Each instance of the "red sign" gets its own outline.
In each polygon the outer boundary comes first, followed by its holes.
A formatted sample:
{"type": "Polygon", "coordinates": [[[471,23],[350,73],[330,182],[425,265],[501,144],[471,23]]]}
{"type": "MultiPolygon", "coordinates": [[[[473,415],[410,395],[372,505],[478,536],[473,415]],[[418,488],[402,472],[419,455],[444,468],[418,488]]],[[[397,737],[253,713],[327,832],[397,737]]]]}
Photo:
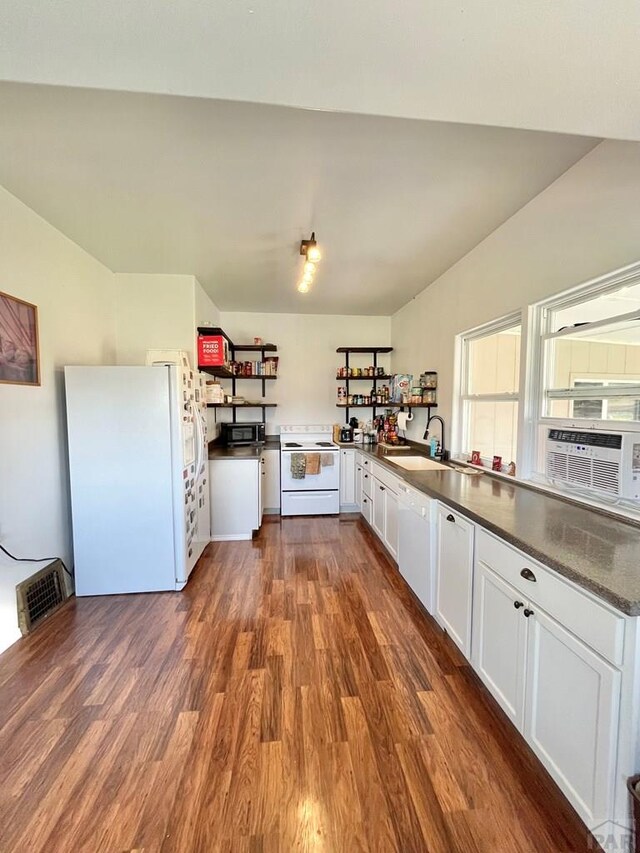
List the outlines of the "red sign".
{"type": "Polygon", "coordinates": [[[226,350],[224,337],[220,335],[212,336],[198,336],[198,365],[203,367],[222,366],[226,365],[226,350]]]}

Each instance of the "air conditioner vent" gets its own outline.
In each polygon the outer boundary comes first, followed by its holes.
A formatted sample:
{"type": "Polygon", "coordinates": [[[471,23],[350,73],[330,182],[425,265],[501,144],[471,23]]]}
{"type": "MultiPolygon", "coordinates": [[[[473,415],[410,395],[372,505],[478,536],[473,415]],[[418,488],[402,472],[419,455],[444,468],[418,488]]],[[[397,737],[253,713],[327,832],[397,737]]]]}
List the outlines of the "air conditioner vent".
{"type": "Polygon", "coordinates": [[[618,463],[600,460],[593,460],[592,478],[593,486],[598,489],[616,494],[618,493],[619,489],[620,467],[618,463]]]}
{"type": "Polygon", "coordinates": [[[16,586],[19,626],[23,635],[30,633],[39,624],[61,606],[69,596],[65,584],[63,567],[60,560],[56,560],[16,586]]]}
{"type": "Polygon", "coordinates": [[[591,485],[591,470],[592,464],[590,459],[581,457],[577,457],[568,455],[568,481],[575,484],[587,486],[591,485]]]}
{"type": "Polygon", "coordinates": [[[565,453],[549,452],[547,455],[547,475],[552,479],[566,480],[568,475],[568,455],[565,453]]]}

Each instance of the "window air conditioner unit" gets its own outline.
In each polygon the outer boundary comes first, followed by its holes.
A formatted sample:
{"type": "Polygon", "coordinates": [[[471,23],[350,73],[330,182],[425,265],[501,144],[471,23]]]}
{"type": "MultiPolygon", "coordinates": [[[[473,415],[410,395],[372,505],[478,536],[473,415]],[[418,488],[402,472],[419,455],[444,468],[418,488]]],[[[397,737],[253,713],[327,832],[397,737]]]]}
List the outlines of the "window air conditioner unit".
{"type": "Polygon", "coordinates": [[[547,478],[551,481],[627,499],[640,500],[640,432],[620,432],[578,428],[571,426],[557,428],[548,428],[545,450],[545,469],[547,478]]]}

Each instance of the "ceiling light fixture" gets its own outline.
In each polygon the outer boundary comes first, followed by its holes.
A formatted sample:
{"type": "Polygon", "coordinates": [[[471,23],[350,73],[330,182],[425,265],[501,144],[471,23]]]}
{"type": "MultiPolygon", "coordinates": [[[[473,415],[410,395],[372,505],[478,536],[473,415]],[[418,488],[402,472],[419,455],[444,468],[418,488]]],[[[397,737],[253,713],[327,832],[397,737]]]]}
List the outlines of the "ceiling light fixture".
{"type": "Polygon", "coordinates": [[[308,262],[316,263],[321,260],[322,257],[315,238],[315,232],[312,232],[310,240],[302,240],[300,246],[300,254],[306,257],[308,262]]]}
{"type": "Polygon", "coordinates": [[[310,239],[301,241],[300,246],[300,255],[306,258],[303,268],[303,275],[297,289],[301,293],[307,293],[313,281],[314,275],[317,269],[317,264],[321,259],[321,253],[318,247],[314,232],[312,232],[310,239]]]}

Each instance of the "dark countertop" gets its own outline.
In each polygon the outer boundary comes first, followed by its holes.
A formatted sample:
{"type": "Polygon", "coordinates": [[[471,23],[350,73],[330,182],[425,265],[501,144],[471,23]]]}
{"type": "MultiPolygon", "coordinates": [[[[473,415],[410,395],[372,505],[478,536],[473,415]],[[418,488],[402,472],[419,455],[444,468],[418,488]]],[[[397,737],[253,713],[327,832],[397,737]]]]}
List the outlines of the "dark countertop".
{"type": "MultiPolygon", "coordinates": [[[[355,449],[372,458],[418,490],[442,501],[475,522],[630,616],[640,616],[640,527],[606,514],[528,487],[485,474],[478,476],[466,475],[454,470],[408,471],[392,463],[394,452],[355,444],[355,449]]],[[[415,450],[396,452],[395,456],[424,455],[415,450]]]]}
{"type": "Polygon", "coordinates": [[[208,455],[209,460],[216,459],[259,459],[263,450],[280,450],[280,442],[279,437],[268,437],[263,446],[251,446],[229,447],[225,445],[214,442],[209,442],[208,455]]]}

